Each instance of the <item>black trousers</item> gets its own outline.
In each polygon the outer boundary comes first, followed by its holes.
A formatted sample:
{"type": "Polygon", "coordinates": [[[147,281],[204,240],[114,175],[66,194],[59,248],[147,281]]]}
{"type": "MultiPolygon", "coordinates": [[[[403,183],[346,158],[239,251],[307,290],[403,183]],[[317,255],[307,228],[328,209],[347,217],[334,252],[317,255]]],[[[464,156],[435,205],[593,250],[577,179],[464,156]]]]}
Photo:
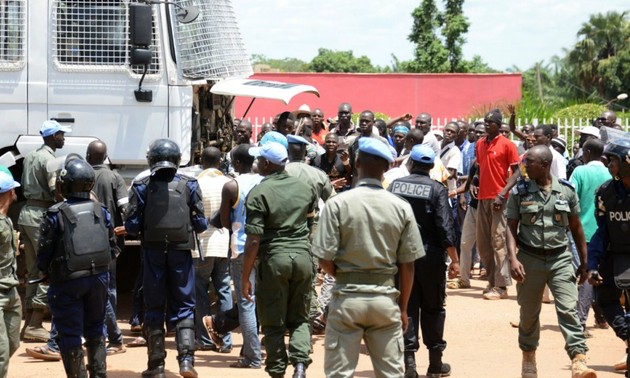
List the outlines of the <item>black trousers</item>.
{"type": "Polygon", "coordinates": [[[413,286],[408,305],[408,315],[411,321],[404,335],[405,352],[417,352],[419,348],[419,327],[422,333],[423,342],[429,351],[443,351],[446,347],[446,342],[443,338],[446,314],[444,306],[446,279],[446,252],[440,247],[429,247],[425,256],[415,261],[415,269],[413,286]]]}

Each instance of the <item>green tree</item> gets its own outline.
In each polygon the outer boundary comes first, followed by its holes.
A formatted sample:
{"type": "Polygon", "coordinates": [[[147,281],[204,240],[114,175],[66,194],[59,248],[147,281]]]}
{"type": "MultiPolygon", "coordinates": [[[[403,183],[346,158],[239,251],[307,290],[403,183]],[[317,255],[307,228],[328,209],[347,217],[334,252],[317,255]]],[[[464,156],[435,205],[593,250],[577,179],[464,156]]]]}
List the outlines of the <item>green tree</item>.
{"type": "Polygon", "coordinates": [[[427,72],[432,73],[447,72],[449,69],[448,52],[437,35],[437,32],[441,26],[439,18],[439,13],[434,0],[422,0],[421,5],[412,11],[413,23],[412,30],[407,39],[416,45],[414,53],[415,58],[409,65],[408,70],[412,72],[427,72]]]}
{"type": "Polygon", "coordinates": [[[296,58],[288,58],[279,59],[269,58],[264,55],[260,54],[253,54],[251,57],[251,61],[253,65],[264,64],[269,65],[271,68],[280,70],[282,72],[308,72],[308,63],[296,58]]]}
{"type": "Polygon", "coordinates": [[[470,23],[463,13],[463,6],[464,0],[446,0],[445,9],[444,13],[440,15],[440,22],[442,26],[441,32],[444,38],[444,46],[447,51],[447,56],[449,67],[449,72],[467,72],[466,62],[463,59],[462,47],[465,42],[464,34],[468,32],[470,23]]]}
{"type": "MultiPolygon", "coordinates": [[[[630,23],[627,12],[607,12],[609,13],[591,15],[588,22],[584,23],[577,33],[578,41],[574,47],[567,54],[568,69],[572,79],[578,83],[584,93],[589,94],[597,94],[603,99],[614,98],[620,91],[627,91],[630,81],[630,75],[627,68],[627,64],[630,52],[630,23]]],[[[575,95],[580,96],[580,92],[575,95]]]]}
{"type": "Polygon", "coordinates": [[[369,58],[365,56],[355,57],[352,51],[336,51],[323,48],[318,49],[318,54],[308,65],[308,70],[316,72],[342,72],[365,73],[379,72],[379,68],[373,66],[369,58]]]}

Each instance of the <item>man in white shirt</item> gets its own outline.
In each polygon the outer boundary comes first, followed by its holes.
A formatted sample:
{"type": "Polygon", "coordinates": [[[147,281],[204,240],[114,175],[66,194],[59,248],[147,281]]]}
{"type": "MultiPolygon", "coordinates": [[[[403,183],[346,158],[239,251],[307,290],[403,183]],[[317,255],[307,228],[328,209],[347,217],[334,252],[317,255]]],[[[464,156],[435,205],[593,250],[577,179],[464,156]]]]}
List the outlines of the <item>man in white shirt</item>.
{"type": "Polygon", "coordinates": [[[419,114],[416,118],[415,124],[416,128],[420,129],[424,134],[424,139],[422,144],[427,145],[432,148],[438,157],[440,153],[440,144],[437,139],[435,135],[431,130],[432,118],[430,114],[424,112],[419,114]]]}
{"type": "Polygon", "coordinates": [[[443,133],[444,137],[439,155],[441,161],[448,171],[449,175],[447,182],[449,192],[457,189],[457,175],[460,170],[461,172],[462,159],[461,152],[455,144],[455,139],[459,132],[459,125],[455,122],[449,122],[445,127],[443,133]]]}

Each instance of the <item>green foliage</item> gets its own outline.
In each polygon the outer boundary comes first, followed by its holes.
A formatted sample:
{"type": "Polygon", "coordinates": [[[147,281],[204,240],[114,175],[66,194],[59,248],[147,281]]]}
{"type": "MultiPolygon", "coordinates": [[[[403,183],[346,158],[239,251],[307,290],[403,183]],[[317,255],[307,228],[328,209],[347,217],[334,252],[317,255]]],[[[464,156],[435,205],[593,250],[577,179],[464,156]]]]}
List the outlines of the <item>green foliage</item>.
{"type": "MultiPolygon", "coordinates": [[[[618,94],[623,92],[627,93],[630,89],[630,69],[628,65],[630,58],[630,23],[627,12],[607,12],[609,13],[591,15],[588,22],[584,23],[577,33],[578,41],[572,49],[567,53],[566,62],[567,78],[578,84],[577,90],[572,93],[575,97],[582,98],[595,94],[603,101],[615,98],[618,94]]],[[[630,102],[628,100],[622,105],[629,106],[630,102]]]]}
{"type": "Polygon", "coordinates": [[[592,119],[598,117],[602,112],[606,110],[605,106],[600,104],[586,103],[571,106],[561,109],[555,112],[552,116],[553,119],[592,119]]]}
{"type": "Polygon", "coordinates": [[[423,0],[420,6],[414,9],[412,13],[413,21],[412,30],[408,37],[409,41],[416,44],[414,55],[415,59],[409,63],[410,72],[427,72],[431,73],[448,72],[450,67],[448,61],[449,53],[443,45],[437,34],[437,30],[442,26],[438,17],[439,13],[434,0],[423,0]]]}
{"type": "Polygon", "coordinates": [[[319,48],[317,56],[308,64],[309,71],[320,72],[347,72],[366,73],[377,72],[380,70],[373,66],[369,58],[365,56],[357,57],[354,56],[352,50],[344,51],[336,51],[323,48],[319,48]]]}
{"type": "Polygon", "coordinates": [[[277,59],[269,58],[264,55],[258,54],[253,54],[251,57],[251,61],[253,65],[264,64],[269,65],[273,69],[277,69],[283,72],[308,72],[308,63],[296,58],[291,58],[277,59]]]}
{"type": "MultiPolygon", "coordinates": [[[[375,120],[378,119],[382,119],[386,121],[390,119],[390,118],[387,114],[379,112],[373,111],[373,112],[375,116],[375,120]]],[[[358,120],[361,112],[367,109],[362,109],[364,110],[359,110],[359,111],[352,114],[352,122],[356,125],[358,126],[358,120]]]]}
{"type": "Polygon", "coordinates": [[[445,12],[439,16],[442,26],[442,34],[444,38],[444,46],[448,53],[449,72],[466,72],[463,66],[467,63],[463,59],[462,47],[465,42],[464,36],[468,31],[470,24],[468,20],[463,14],[463,4],[464,0],[446,0],[445,12]]]}

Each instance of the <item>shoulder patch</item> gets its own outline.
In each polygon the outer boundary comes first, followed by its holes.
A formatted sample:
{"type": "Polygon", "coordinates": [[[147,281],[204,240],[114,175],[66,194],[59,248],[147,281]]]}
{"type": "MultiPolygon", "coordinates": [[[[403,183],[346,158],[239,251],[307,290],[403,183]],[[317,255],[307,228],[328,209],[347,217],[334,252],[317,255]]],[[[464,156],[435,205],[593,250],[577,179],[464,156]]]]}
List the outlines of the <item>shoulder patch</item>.
{"type": "Polygon", "coordinates": [[[575,188],[573,184],[569,181],[565,179],[558,179],[559,183],[570,188],[574,191],[575,191],[575,188]]]}

